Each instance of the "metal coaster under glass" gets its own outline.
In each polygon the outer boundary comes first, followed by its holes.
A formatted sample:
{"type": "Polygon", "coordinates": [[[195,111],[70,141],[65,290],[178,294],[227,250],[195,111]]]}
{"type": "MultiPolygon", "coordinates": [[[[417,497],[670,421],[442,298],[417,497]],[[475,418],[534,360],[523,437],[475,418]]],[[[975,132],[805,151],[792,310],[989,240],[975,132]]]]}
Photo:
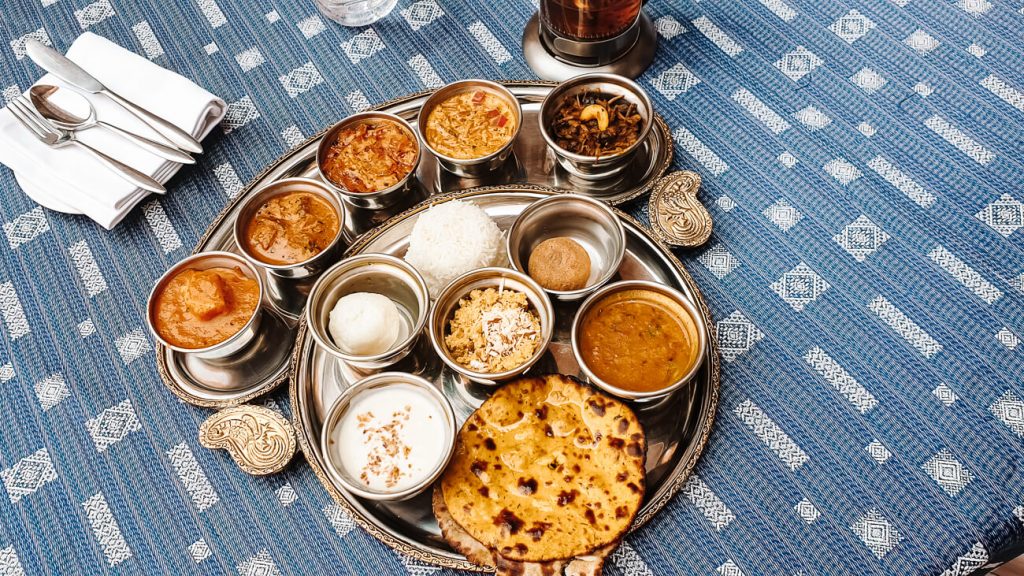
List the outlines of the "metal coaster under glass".
{"type": "Polygon", "coordinates": [[[636,42],[618,58],[606,64],[595,66],[584,66],[559,57],[546,46],[541,38],[539,13],[535,13],[527,23],[523,34],[522,45],[525,58],[531,69],[540,77],[547,80],[563,81],[582,74],[595,72],[612,73],[636,79],[648,68],[654,58],[657,42],[657,29],[646,13],[641,12],[638,19],[639,35],[636,42]]]}

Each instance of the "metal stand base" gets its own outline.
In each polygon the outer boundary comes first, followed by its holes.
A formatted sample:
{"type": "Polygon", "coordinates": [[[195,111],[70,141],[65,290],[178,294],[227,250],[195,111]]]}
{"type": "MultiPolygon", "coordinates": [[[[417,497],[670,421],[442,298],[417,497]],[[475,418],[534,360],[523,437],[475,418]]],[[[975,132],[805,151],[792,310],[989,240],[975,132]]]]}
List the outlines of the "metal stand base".
{"type": "Polygon", "coordinates": [[[640,76],[653,60],[657,43],[657,32],[653,23],[645,13],[640,14],[640,34],[636,43],[619,58],[607,64],[598,66],[582,66],[558,57],[545,46],[541,39],[539,24],[539,14],[535,13],[528,22],[524,30],[522,44],[526,61],[532,70],[542,79],[560,81],[583,74],[592,72],[613,73],[632,78],[640,76]]]}

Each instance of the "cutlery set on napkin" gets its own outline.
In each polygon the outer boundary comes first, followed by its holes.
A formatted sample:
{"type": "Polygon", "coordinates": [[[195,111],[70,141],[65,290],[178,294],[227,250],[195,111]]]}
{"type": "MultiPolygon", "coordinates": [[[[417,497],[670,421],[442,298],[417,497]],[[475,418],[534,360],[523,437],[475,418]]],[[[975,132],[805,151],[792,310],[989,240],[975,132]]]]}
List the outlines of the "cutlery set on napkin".
{"type": "Polygon", "coordinates": [[[227,109],[224,101],[187,79],[88,31],[80,36],[69,48],[66,56],[33,39],[26,46],[26,54],[48,73],[0,112],[0,162],[12,169],[24,192],[40,205],[61,212],[86,215],[110,230],[150,193],[165,194],[164,184],[185,164],[190,164],[203,149],[199,143],[223,117],[227,109]]]}

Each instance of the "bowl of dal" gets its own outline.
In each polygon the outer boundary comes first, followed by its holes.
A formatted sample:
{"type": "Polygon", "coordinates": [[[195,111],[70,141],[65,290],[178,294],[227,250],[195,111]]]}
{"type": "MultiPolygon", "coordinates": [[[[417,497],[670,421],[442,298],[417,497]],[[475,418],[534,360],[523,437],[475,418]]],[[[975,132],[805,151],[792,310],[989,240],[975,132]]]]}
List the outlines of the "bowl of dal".
{"type": "Polygon", "coordinates": [[[682,293],[665,285],[648,281],[630,280],[610,284],[593,293],[579,308],[573,322],[571,336],[573,353],[583,373],[592,384],[613,395],[630,400],[647,400],[666,396],[688,384],[701,368],[707,347],[706,324],[697,307],[682,293]]]}

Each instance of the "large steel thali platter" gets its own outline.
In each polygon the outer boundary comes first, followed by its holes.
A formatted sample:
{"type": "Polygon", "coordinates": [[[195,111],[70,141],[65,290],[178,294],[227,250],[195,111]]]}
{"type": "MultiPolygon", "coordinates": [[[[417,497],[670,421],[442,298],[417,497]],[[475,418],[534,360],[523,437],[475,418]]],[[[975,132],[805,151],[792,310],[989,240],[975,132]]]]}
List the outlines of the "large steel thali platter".
{"type": "MultiPolygon", "coordinates": [[[[642,226],[620,211],[627,233],[627,253],[615,279],[651,279],[679,289],[697,304],[707,323],[710,343],[702,370],[690,384],[662,401],[632,404],[648,435],[646,499],[631,529],[641,526],[660,510],[684,484],[707,441],[715,415],[719,383],[719,357],[710,314],[700,292],[679,261],[642,226]]],[[[290,394],[299,444],[316,474],[335,500],[342,504],[362,527],[394,549],[420,560],[458,569],[482,570],[451,549],[442,538],[430,507],[430,491],[411,500],[399,503],[384,503],[358,499],[331,481],[326,473],[320,445],[321,426],[327,410],[340,393],[359,375],[316,346],[302,323],[299,330],[293,359],[290,394]]],[[[457,198],[472,201],[486,212],[506,232],[519,212],[532,202],[551,193],[531,186],[496,186],[457,192],[438,196],[390,220],[358,239],[350,248],[347,255],[377,251],[403,257],[408,246],[408,237],[419,214],[430,205],[457,198]]],[[[492,389],[467,382],[439,362],[428,344],[394,369],[418,373],[440,385],[452,402],[460,425],[492,389]]],[[[528,374],[554,372],[576,375],[580,372],[570,349],[569,332],[577,304],[556,304],[555,337],[547,355],[528,374]]]]}

